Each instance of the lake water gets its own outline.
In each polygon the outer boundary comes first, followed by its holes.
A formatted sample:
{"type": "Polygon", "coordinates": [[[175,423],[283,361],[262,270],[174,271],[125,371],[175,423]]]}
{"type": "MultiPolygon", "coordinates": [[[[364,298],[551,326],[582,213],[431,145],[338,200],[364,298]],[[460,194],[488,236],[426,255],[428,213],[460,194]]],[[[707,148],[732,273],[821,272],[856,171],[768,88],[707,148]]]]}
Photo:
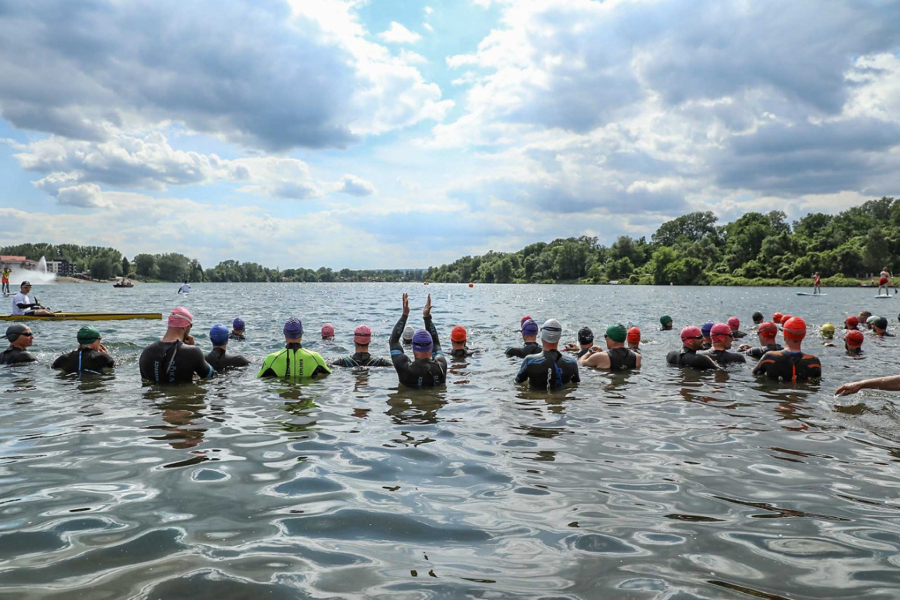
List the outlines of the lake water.
{"type": "Polygon", "coordinates": [[[852,359],[810,334],[805,348],[823,358],[822,385],[795,388],[756,381],[747,365],[703,374],[665,366],[665,353],[680,346],[678,331],[683,325],[777,311],[803,316],[814,327],[866,309],[896,321],[900,300],[874,300],[873,290],[829,289],[827,298],[798,297],[792,289],[728,288],[370,284],[195,284],[189,297],[176,296],[176,284],[139,285],[131,290],[92,285],[39,286],[34,292],[55,310],[163,312],[181,303],[194,313],[198,345],[209,350],[208,327],[240,316],[248,322],[248,340],[228,347],[255,360],[255,366],[197,386],[165,389],[142,385],[136,365],[141,349],[164,333],[161,320],[96,323],[119,366],[114,375],[78,380],[49,370],[53,357],[74,347],[78,322],[32,323],[39,364],[0,371],[0,596],[56,598],[478,598],[896,598],[900,593],[900,425],[895,395],[876,391],[839,399],[832,394],[841,382],[899,372],[898,338],[866,341],[864,359],[852,359]],[[296,385],[254,379],[262,357],[282,346],[281,325],[289,315],[301,318],[308,332],[305,345],[331,358],[352,351],[352,329],[362,321],[373,327],[373,352],[385,356],[404,290],[411,292],[411,324],[419,326],[426,292],[432,292],[434,319],[447,348],[452,325],[467,326],[471,345],[484,353],[452,363],[446,388],[421,391],[399,388],[394,369],[340,370],[322,381],[296,385]],[[583,369],[581,385],[557,393],[534,393],[512,382],[519,361],[503,357],[503,349],[519,341],[518,324],[523,314],[561,320],[567,341],[585,324],[598,336],[613,321],[631,322],[644,330],[644,367],[639,372],[612,375],[583,369]],[[336,342],[321,342],[316,334],[326,320],[337,328],[336,342]],[[676,331],[657,332],[660,314],[672,314],[676,331]]]}

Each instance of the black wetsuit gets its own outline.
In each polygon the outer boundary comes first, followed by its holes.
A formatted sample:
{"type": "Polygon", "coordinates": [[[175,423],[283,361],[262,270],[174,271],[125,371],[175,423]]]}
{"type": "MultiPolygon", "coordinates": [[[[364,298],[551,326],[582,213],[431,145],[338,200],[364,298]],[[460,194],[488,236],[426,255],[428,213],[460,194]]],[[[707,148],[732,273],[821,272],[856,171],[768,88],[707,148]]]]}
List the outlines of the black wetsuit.
{"type": "Polygon", "coordinates": [[[586,354],[591,348],[591,346],[586,347],[588,348],[584,348],[577,351],[575,355],[576,359],[580,358],[586,354]]]}
{"type": "Polygon", "coordinates": [[[762,356],[768,352],[773,351],[779,351],[783,349],[781,345],[776,343],[772,343],[765,346],[756,347],[749,349],[746,353],[747,356],[758,359],[762,358],[762,356]]]}
{"type": "Polygon", "coordinates": [[[608,349],[606,352],[610,360],[610,365],[609,370],[614,371],[636,368],[637,353],[629,348],[621,347],[608,349]]]}
{"type": "Polygon", "coordinates": [[[526,356],[515,378],[517,384],[528,380],[532,388],[543,389],[551,389],[560,387],[570,382],[577,383],[581,381],[577,361],[574,357],[565,355],[556,350],[547,350],[537,354],[526,356]]]}
{"type": "Polygon", "coordinates": [[[80,373],[84,372],[97,374],[101,373],[103,369],[110,369],[114,367],[115,363],[112,357],[105,353],[88,348],[80,348],[59,357],[52,364],[52,369],[61,369],[68,373],[80,373]]]}
{"type": "Polygon", "coordinates": [[[229,339],[233,340],[244,341],[245,339],[245,335],[243,334],[237,333],[233,330],[229,335],[229,339]]]}
{"type": "Polygon", "coordinates": [[[734,339],[738,339],[743,338],[747,336],[747,333],[743,332],[739,330],[732,330],[732,335],[734,339]]]}
{"type": "Polygon", "coordinates": [[[356,352],[354,354],[336,359],[330,363],[334,366],[338,366],[354,368],[355,367],[388,367],[392,365],[390,361],[384,358],[371,356],[368,352],[356,352]]]}
{"type": "Polygon", "coordinates": [[[453,358],[465,358],[473,355],[475,351],[467,347],[463,348],[455,349],[450,350],[449,355],[453,358]]]}
{"type": "Polygon", "coordinates": [[[227,354],[226,350],[222,348],[214,348],[205,356],[206,360],[215,371],[220,372],[233,368],[245,367],[250,365],[250,361],[244,357],[239,355],[231,355],[227,354]]]}
{"type": "Polygon", "coordinates": [[[703,342],[702,345],[701,350],[708,350],[712,349],[712,345],[711,343],[703,342]]]}
{"type": "Polygon", "coordinates": [[[718,367],[714,360],[705,354],[698,354],[696,351],[683,346],[680,350],[674,350],[669,352],[666,359],[668,364],[683,367],[690,367],[698,369],[713,369],[718,367]]]}
{"type": "Polygon", "coordinates": [[[797,382],[812,380],[817,380],[821,378],[821,365],[819,359],[815,356],[797,352],[784,350],[767,352],[752,371],[754,375],[765,374],[769,379],[782,381],[797,382]]]}
{"type": "Polygon", "coordinates": [[[510,347],[505,352],[505,356],[512,357],[524,358],[534,354],[538,354],[542,352],[542,347],[538,343],[531,341],[523,343],[525,344],[521,347],[510,347]]]}
{"type": "Polygon", "coordinates": [[[0,364],[20,364],[34,362],[38,359],[25,350],[11,346],[0,354],[0,364]]]}
{"type": "Polygon", "coordinates": [[[722,350],[710,350],[703,353],[708,356],[721,366],[725,366],[732,363],[746,363],[745,357],[741,354],[724,349],[722,350]]]}
{"type": "Polygon", "coordinates": [[[206,362],[202,350],[195,346],[185,345],[181,340],[173,342],[166,342],[158,341],[145,348],[140,357],[139,363],[141,378],[158,383],[191,383],[195,373],[202,378],[212,377],[214,373],[213,367],[206,362]]]}
{"type": "Polygon", "coordinates": [[[437,331],[430,316],[425,319],[425,325],[432,337],[433,345],[433,353],[431,358],[410,360],[404,353],[403,347],[400,342],[401,335],[406,325],[407,315],[402,315],[393,329],[390,340],[391,359],[396,370],[401,383],[408,386],[417,388],[438,386],[446,383],[447,361],[441,350],[437,331]]]}

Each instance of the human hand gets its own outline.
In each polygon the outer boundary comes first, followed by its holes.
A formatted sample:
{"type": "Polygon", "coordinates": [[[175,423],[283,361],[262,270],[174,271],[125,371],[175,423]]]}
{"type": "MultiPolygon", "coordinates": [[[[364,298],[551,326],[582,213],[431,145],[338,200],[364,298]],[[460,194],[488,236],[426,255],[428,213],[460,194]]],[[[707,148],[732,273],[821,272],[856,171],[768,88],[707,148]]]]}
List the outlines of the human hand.
{"type": "Polygon", "coordinates": [[[408,294],[403,292],[402,299],[403,315],[405,316],[409,314],[409,307],[408,294]]]}
{"type": "Polygon", "coordinates": [[[431,297],[430,292],[427,296],[427,300],[425,306],[423,310],[423,318],[427,319],[428,318],[430,317],[431,307],[431,297]]]}
{"type": "Polygon", "coordinates": [[[195,345],[195,341],[193,336],[189,334],[187,335],[186,335],[183,341],[185,345],[191,345],[191,346],[195,345]]]}
{"type": "Polygon", "coordinates": [[[835,392],[836,396],[856,394],[862,387],[862,382],[851,382],[853,383],[842,384],[835,392]]]}
{"type": "Polygon", "coordinates": [[[108,355],[108,349],[101,343],[99,346],[99,351],[103,353],[107,353],[108,355]]]}

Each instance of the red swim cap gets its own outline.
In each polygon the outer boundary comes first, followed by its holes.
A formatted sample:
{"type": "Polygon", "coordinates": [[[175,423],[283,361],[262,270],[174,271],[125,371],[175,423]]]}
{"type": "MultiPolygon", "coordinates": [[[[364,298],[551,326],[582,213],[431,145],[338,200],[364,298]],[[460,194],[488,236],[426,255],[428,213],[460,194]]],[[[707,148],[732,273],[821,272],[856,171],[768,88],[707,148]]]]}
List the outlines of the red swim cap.
{"type": "Polygon", "coordinates": [[[702,337],[702,333],[699,327],[695,326],[688,326],[683,328],[680,335],[682,340],[683,341],[700,337],[702,337]]]}
{"type": "Polygon", "coordinates": [[[534,320],[528,315],[524,315],[526,316],[523,316],[520,322],[520,327],[528,320],[534,320]]]}
{"type": "Polygon", "coordinates": [[[781,322],[782,327],[786,324],[788,320],[792,318],[792,316],[788,314],[784,314],[781,322]]]}
{"type": "Polygon", "coordinates": [[[767,333],[773,336],[777,334],[778,328],[776,324],[769,321],[761,323],[758,329],[758,333],[767,333]]]}
{"type": "Polygon", "coordinates": [[[806,323],[801,317],[792,317],[783,323],[783,334],[785,339],[793,341],[802,341],[806,334],[806,323]]]}
{"type": "Polygon", "coordinates": [[[859,320],[856,316],[852,315],[845,318],[845,327],[852,329],[856,329],[859,324],[859,320]]]}
{"type": "Polygon", "coordinates": [[[738,329],[740,326],[740,321],[737,317],[731,316],[733,317],[728,318],[727,323],[731,329],[738,329]]]}
{"type": "Polygon", "coordinates": [[[641,340],[641,330],[637,327],[633,327],[628,330],[627,335],[627,341],[630,343],[639,343],[641,340]]]}
{"type": "Polygon", "coordinates": [[[777,324],[781,324],[783,317],[782,313],[778,312],[777,312],[773,314],[773,318],[772,321],[777,324]]]}
{"type": "Polygon", "coordinates": [[[465,342],[467,338],[467,334],[466,329],[462,326],[457,326],[453,327],[451,331],[451,342],[465,342]]]}
{"type": "Polygon", "coordinates": [[[711,337],[715,339],[732,335],[732,331],[729,325],[722,323],[716,323],[711,329],[711,337]]]}
{"type": "Polygon", "coordinates": [[[859,347],[863,344],[864,338],[864,334],[858,330],[854,329],[848,332],[845,336],[845,340],[848,345],[855,347],[859,347]]]}

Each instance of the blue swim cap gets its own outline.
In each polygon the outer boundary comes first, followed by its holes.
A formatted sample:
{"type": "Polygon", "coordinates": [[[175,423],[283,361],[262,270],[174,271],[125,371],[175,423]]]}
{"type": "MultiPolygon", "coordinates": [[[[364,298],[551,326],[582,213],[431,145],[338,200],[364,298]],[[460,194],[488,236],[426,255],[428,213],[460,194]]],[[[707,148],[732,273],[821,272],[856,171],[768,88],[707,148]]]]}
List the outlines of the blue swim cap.
{"type": "Polygon", "coordinates": [[[539,329],[537,323],[530,319],[523,323],[521,327],[521,331],[523,335],[537,335],[539,329]]]}
{"type": "Polygon", "coordinates": [[[716,323],[708,322],[702,325],[701,330],[703,336],[706,337],[710,337],[710,334],[712,329],[715,324],[716,323]]]}
{"type": "Polygon", "coordinates": [[[216,324],[211,329],[209,333],[209,338],[214,345],[221,345],[227,342],[229,335],[229,331],[227,327],[220,324],[216,324]]]}
{"type": "Polygon", "coordinates": [[[292,317],[285,322],[283,332],[286,338],[294,339],[302,337],[303,331],[302,323],[298,318],[292,317]]]}
{"type": "Polygon", "coordinates": [[[233,321],[232,325],[233,329],[237,331],[241,331],[245,329],[245,321],[240,318],[235,318],[233,321]]]}
{"type": "Polygon", "coordinates": [[[431,334],[426,329],[419,329],[414,333],[412,341],[413,350],[419,352],[430,352],[433,348],[433,342],[431,334]]]}

